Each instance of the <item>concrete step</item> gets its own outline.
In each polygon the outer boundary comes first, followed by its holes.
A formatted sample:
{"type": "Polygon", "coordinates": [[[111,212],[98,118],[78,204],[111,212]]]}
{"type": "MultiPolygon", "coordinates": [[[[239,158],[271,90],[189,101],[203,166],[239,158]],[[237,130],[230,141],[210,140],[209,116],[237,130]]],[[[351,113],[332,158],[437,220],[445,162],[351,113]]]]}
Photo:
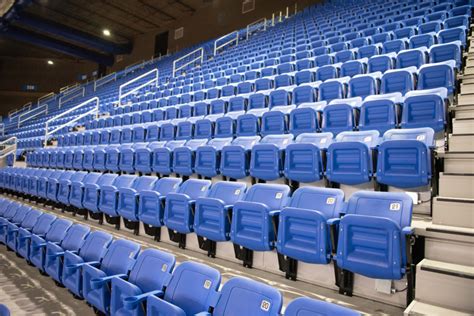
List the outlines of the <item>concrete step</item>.
{"type": "Polygon", "coordinates": [[[455,115],[456,119],[474,119],[474,105],[465,105],[463,106],[458,106],[454,108],[455,115]]]}
{"type": "Polygon", "coordinates": [[[472,134],[456,134],[458,135],[450,134],[449,137],[448,141],[449,151],[456,152],[474,152],[474,135],[472,134]]]}
{"type": "Polygon", "coordinates": [[[474,199],[474,175],[470,174],[458,174],[444,173],[440,173],[439,186],[439,196],[441,196],[457,198],[474,199]]]}
{"type": "Polygon", "coordinates": [[[474,119],[466,118],[460,118],[456,117],[456,118],[452,120],[453,124],[453,134],[474,134],[474,119]]]}
{"type": "Polygon", "coordinates": [[[433,203],[433,207],[432,218],[433,224],[459,227],[472,228],[474,229],[474,199],[468,199],[456,198],[439,196],[434,198],[433,203]]]}
{"type": "Polygon", "coordinates": [[[421,315],[440,316],[444,316],[448,315],[453,316],[467,316],[471,315],[470,313],[458,311],[454,310],[455,309],[441,307],[436,305],[422,302],[417,300],[413,300],[409,306],[408,306],[404,312],[404,315],[408,316],[409,315],[417,316],[421,315]]]}
{"type": "Polygon", "coordinates": [[[423,259],[416,267],[416,300],[429,304],[433,304],[448,309],[454,309],[461,312],[472,313],[474,310],[474,267],[449,263],[427,259],[423,259]]]}
{"type": "Polygon", "coordinates": [[[470,174],[474,174],[474,153],[465,153],[447,152],[439,155],[444,158],[444,172],[447,173],[470,174]]]}
{"type": "MultiPolygon", "coordinates": [[[[457,105],[459,106],[470,105],[474,105],[474,93],[460,93],[462,94],[458,94],[458,101],[457,105]]],[[[474,83],[474,76],[473,78],[468,78],[462,80],[474,83]]]]}

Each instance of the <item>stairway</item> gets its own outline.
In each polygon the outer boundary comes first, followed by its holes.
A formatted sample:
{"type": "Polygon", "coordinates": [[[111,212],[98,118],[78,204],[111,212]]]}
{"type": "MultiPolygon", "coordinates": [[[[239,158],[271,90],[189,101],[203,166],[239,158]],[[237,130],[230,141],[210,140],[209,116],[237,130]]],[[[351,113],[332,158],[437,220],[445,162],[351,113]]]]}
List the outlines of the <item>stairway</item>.
{"type": "Polygon", "coordinates": [[[444,171],[440,174],[439,183],[439,195],[433,199],[432,219],[423,226],[417,229],[417,234],[424,237],[424,259],[416,266],[415,299],[405,310],[405,315],[472,315],[474,311],[474,42],[470,36],[469,51],[466,55],[466,63],[463,74],[460,78],[461,83],[457,103],[452,111],[454,115],[452,132],[448,137],[448,151],[439,155],[444,159],[444,171]]]}

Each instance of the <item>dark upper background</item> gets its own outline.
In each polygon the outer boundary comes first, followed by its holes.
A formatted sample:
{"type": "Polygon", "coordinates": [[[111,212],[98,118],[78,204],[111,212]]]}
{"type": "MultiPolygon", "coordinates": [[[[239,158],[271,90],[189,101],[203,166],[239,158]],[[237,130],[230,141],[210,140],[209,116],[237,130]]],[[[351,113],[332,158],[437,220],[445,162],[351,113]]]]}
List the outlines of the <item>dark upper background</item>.
{"type": "MultiPolygon", "coordinates": [[[[155,35],[168,31],[168,50],[172,52],[219,36],[240,28],[262,17],[270,18],[273,12],[284,11],[287,5],[293,13],[296,4],[299,10],[317,0],[255,0],[255,11],[242,14],[242,0],[35,0],[23,11],[25,15],[66,26],[96,37],[119,44],[128,44],[133,47],[129,54],[115,56],[115,62],[111,67],[107,67],[107,73],[122,69],[129,65],[152,57],[155,50],[155,35]],[[178,40],[174,40],[174,29],[184,27],[184,36],[178,40]],[[108,37],[103,36],[102,29],[109,29],[112,35],[108,37]]],[[[13,39],[7,36],[0,36],[0,115],[5,115],[9,111],[52,91],[57,91],[62,87],[79,81],[80,75],[87,74],[88,78],[98,67],[97,63],[75,57],[13,39]],[[38,90],[34,92],[26,92],[21,89],[26,84],[37,84],[38,90]],[[54,65],[48,65],[47,60],[54,60],[54,65]]],[[[37,32],[34,27],[13,22],[13,26],[17,25],[26,31],[37,32]]],[[[68,38],[52,37],[67,42],[68,38]]],[[[87,49],[87,45],[74,45],[87,49]]]]}

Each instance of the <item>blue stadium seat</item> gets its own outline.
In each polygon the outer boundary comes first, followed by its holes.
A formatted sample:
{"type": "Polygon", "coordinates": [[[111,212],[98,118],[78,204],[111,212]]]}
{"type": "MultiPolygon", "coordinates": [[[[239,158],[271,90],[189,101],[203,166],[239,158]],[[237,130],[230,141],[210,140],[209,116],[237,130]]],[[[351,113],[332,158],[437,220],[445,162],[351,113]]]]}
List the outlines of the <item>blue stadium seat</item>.
{"type": "Polygon", "coordinates": [[[329,228],[327,221],[334,218],[339,218],[344,209],[344,191],[337,189],[322,188],[312,187],[304,187],[296,190],[293,195],[290,202],[287,207],[283,208],[280,214],[278,228],[278,236],[276,245],[278,252],[280,265],[280,269],[286,273],[286,277],[296,280],[297,276],[297,270],[289,267],[297,261],[318,264],[329,264],[331,252],[332,253],[329,228]],[[313,229],[318,226],[321,229],[313,229]]]}
{"type": "Polygon", "coordinates": [[[382,184],[403,188],[410,188],[426,186],[430,183],[432,172],[431,147],[434,147],[434,131],[430,128],[419,128],[415,129],[390,130],[385,133],[378,149],[377,170],[377,181],[382,184]]]}
{"type": "Polygon", "coordinates": [[[138,210],[140,202],[141,192],[144,191],[150,191],[153,187],[158,178],[151,176],[140,176],[134,181],[130,187],[123,187],[118,189],[118,194],[117,211],[118,215],[122,216],[124,220],[125,224],[127,228],[135,229],[136,234],[138,231],[138,227],[133,223],[138,221],[138,210]]]}
{"type": "Polygon", "coordinates": [[[209,140],[206,145],[200,146],[196,149],[195,154],[195,160],[194,169],[196,173],[204,177],[212,178],[220,174],[220,169],[221,151],[223,147],[231,144],[232,138],[226,137],[228,138],[216,138],[209,140]]]}
{"type": "Polygon", "coordinates": [[[368,64],[368,73],[379,72],[385,73],[388,70],[395,68],[396,57],[396,53],[389,53],[387,54],[370,57],[367,64],[368,64]]]}
{"type": "Polygon", "coordinates": [[[412,36],[409,41],[409,48],[412,49],[422,47],[426,47],[428,48],[435,44],[436,44],[436,34],[432,33],[426,33],[428,34],[424,34],[416,35],[412,36]]]}
{"type": "MultiPolygon", "coordinates": [[[[116,177],[113,182],[107,185],[103,185],[100,187],[100,191],[98,209],[107,216],[105,218],[116,218],[118,215],[117,210],[119,198],[119,190],[125,188],[133,188],[136,181],[138,181],[138,177],[134,175],[121,175],[116,177]]],[[[117,224],[118,219],[115,219],[114,224],[117,224]]],[[[109,221],[112,223],[112,220],[109,221]]]]}
{"type": "Polygon", "coordinates": [[[211,301],[210,299],[220,286],[221,278],[219,271],[206,265],[194,262],[187,261],[180,264],[176,267],[162,299],[156,296],[147,296],[147,316],[158,315],[176,316],[193,315],[203,312],[209,311],[211,301]]]}
{"type": "Polygon", "coordinates": [[[430,62],[433,63],[446,62],[444,61],[454,60],[456,64],[456,68],[460,69],[462,62],[461,44],[460,40],[455,42],[452,42],[444,44],[440,44],[434,45],[430,47],[429,54],[430,62]]]}
{"type": "Polygon", "coordinates": [[[361,101],[362,101],[360,97],[354,97],[356,98],[347,99],[335,100],[328,105],[323,108],[322,113],[322,121],[321,130],[324,132],[330,132],[335,135],[343,131],[350,131],[355,129],[356,125],[356,119],[359,108],[361,101]]]}
{"type": "Polygon", "coordinates": [[[405,68],[414,66],[418,68],[422,66],[423,64],[427,63],[428,57],[428,49],[425,47],[420,47],[420,48],[405,50],[398,53],[397,58],[396,65],[397,63],[397,68],[405,68]]]}
{"type": "Polygon", "coordinates": [[[367,59],[362,59],[358,60],[354,60],[343,63],[340,69],[340,76],[342,77],[349,76],[347,77],[352,77],[359,74],[363,74],[366,73],[367,67],[367,59]]]}
{"type": "Polygon", "coordinates": [[[77,224],[70,227],[63,239],[58,243],[48,239],[45,249],[44,271],[52,278],[56,281],[62,284],[62,275],[65,252],[69,251],[77,253],[82,246],[86,238],[90,232],[90,227],[83,225],[77,224]]]}
{"type": "Polygon", "coordinates": [[[255,184],[248,190],[244,199],[235,203],[233,210],[230,236],[235,248],[236,258],[243,261],[243,264],[248,267],[252,267],[253,263],[253,258],[252,251],[267,251],[271,250],[275,247],[276,237],[276,232],[273,227],[273,217],[277,218],[280,210],[286,206],[290,197],[290,189],[287,185],[271,184],[255,184]]]}
{"type": "Polygon", "coordinates": [[[418,75],[418,80],[417,89],[419,90],[423,89],[444,88],[448,89],[448,94],[451,95],[456,92],[456,83],[455,70],[456,64],[454,60],[447,61],[433,64],[428,64],[421,66],[418,75]]]}
{"type": "Polygon", "coordinates": [[[30,256],[31,246],[31,242],[32,236],[44,237],[48,232],[52,224],[56,220],[56,216],[50,214],[44,213],[38,217],[36,222],[30,230],[25,227],[18,228],[16,244],[16,253],[21,256],[27,260],[29,260],[30,256]]]}
{"type": "Polygon", "coordinates": [[[200,316],[224,316],[230,313],[237,315],[242,315],[265,316],[269,315],[274,316],[280,315],[283,302],[282,296],[280,292],[271,286],[249,279],[241,277],[233,277],[223,285],[216,303],[212,305],[212,312],[199,313],[200,316]]]}
{"type": "Polygon", "coordinates": [[[99,202],[100,192],[103,186],[107,186],[112,184],[113,182],[118,176],[117,174],[100,174],[96,179],[96,176],[87,179],[87,183],[84,183],[84,185],[80,192],[82,193],[82,204],[81,208],[84,208],[90,211],[95,213],[99,212],[99,202]]]}
{"type": "Polygon", "coordinates": [[[148,143],[147,147],[142,147],[135,149],[134,166],[134,170],[146,174],[152,173],[152,166],[153,152],[155,148],[159,148],[165,146],[166,142],[153,141],[148,143]]]}
{"type": "Polygon", "coordinates": [[[139,254],[127,280],[120,278],[113,278],[111,284],[110,315],[144,315],[143,310],[148,296],[153,296],[161,297],[164,293],[164,289],[168,284],[171,277],[171,273],[174,268],[176,260],[174,256],[165,252],[155,249],[146,249],[139,254]]]}
{"type": "Polygon", "coordinates": [[[318,96],[318,100],[322,101],[326,101],[328,102],[335,99],[341,99],[346,97],[347,89],[347,83],[349,79],[348,77],[344,77],[346,78],[330,79],[324,82],[319,85],[318,96]]]}
{"type": "Polygon", "coordinates": [[[84,171],[80,171],[82,172],[76,172],[72,175],[70,179],[61,179],[58,184],[59,185],[57,193],[57,201],[66,205],[70,205],[70,201],[69,200],[71,193],[72,185],[75,183],[82,182],[84,178],[88,175],[88,173],[84,171]]]}
{"type": "Polygon", "coordinates": [[[184,140],[179,140],[175,141],[171,141],[167,142],[164,146],[155,148],[153,149],[152,166],[152,171],[163,175],[168,175],[172,173],[173,151],[174,149],[184,145],[186,141],[184,140]]]}
{"type": "Polygon", "coordinates": [[[128,274],[132,267],[140,250],[140,245],[126,240],[116,240],[110,244],[107,251],[100,262],[86,262],[81,264],[83,281],[83,295],[85,300],[95,308],[103,313],[110,314],[111,283],[114,278],[128,278],[128,274]]]}
{"type": "Polygon", "coordinates": [[[311,316],[316,316],[323,315],[327,316],[331,315],[350,316],[356,316],[361,314],[348,308],[339,306],[335,304],[303,297],[292,300],[288,305],[285,311],[285,316],[296,316],[300,315],[311,316]]]}
{"type": "Polygon", "coordinates": [[[241,136],[234,139],[231,144],[223,147],[221,151],[221,160],[220,171],[222,175],[230,178],[237,179],[243,178],[249,175],[250,161],[250,153],[253,146],[260,141],[260,136],[241,136]]]}
{"type": "Polygon", "coordinates": [[[377,130],[382,135],[386,130],[397,128],[399,123],[398,116],[398,107],[402,102],[402,97],[400,93],[388,94],[376,95],[368,97],[361,105],[358,125],[358,129],[362,131],[373,130],[377,130]]]}
{"type": "Polygon", "coordinates": [[[404,276],[407,268],[407,259],[406,238],[413,232],[410,227],[413,201],[406,193],[399,193],[358,191],[353,194],[349,200],[345,215],[339,221],[339,228],[336,260],[338,266],[342,269],[371,278],[398,280],[404,276]],[[390,248],[385,242],[383,247],[375,247],[380,241],[381,236],[390,237],[391,241],[390,248]],[[369,256],[365,252],[369,250],[375,255],[369,256]]]}
{"type": "Polygon", "coordinates": [[[164,216],[164,222],[168,230],[171,240],[178,243],[180,248],[186,248],[186,234],[192,232],[193,232],[194,218],[194,210],[196,198],[206,196],[211,186],[211,180],[203,180],[191,179],[184,182],[179,188],[176,193],[167,193],[166,198],[164,216]]]}
{"type": "Polygon", "coordinates": [[[38,219],[43,213],[38,210],[32,209],[24,216],[26,217],[20,222],[22,223],[18,224],[13,222],[8,223],[7,229],[7,233],[5,243],[8,248],[18,253],[17,244],[18,246],[18,236],[20,229],[24,229],[26,231],[31,231],[35,226],[38,219]]]}
{"type": "Polygon", "coordinates": [[[330,181],[336,183],[350,185],[355,185],[370,182],[375,175],[373,167],[373,155],[372,151],[379,145],[379,131],[370,131],[348,132],[342,132],[337,135],[334,142],[328,146],[327,155],[326,178],[330,181]]]}
{"type": "Polygon", "coordinates": [[[426,90],[419,90],[410,92],[406,94],[404,102],[400,126],[403,128],[414,128],[429,127],[433,129],[436,133],[440,132],[444,132],[447,120],[445,99],[447,100],[447,88],[436,88],[438,89],[426,90]]]}
{"type": "Polygon", "coordinates": [[[31,235],[29,256],[27,259],[39,269],[39,270],[44,272],[44,266],[46,258],[46,251],[45,251],[47,243],[60,243],[65,237],[69,228],[72,226],[72,221],[58,218],[53,222],[45,235],[41,236],[34,234],[31,235]]]}
{"type": "Polygon", "coordinates": [[[71,182],[69,193],[69,198],[68,200],[71,205],[79,209],[84,208],[83,204],[85,189],[88,184],[95,185],[97,181],[102,175],[101,173],[91,172],[86,175],[82,180],[71,182]]]}
{"type": "Polygon", "coordinates": [[[415,90],[415,80],[414,76],[417,71],[416,67],[407,67],[409,68],[389,70],[384,73],[381,79],[381,88],[380,93],[383,94],[399,92],[403,95],[410,91],[415,90]]]}
{"type": "Polygon", "coordinates": [[[188,141],[182,146],[178,147],[173,150],[173,164],[172,166],[173,172],[182,176],[189,176],[194,173],[195,157],[196,150],[200,147],[206,145],[208,139],[193,139],[188,141]]]}
{"type": "Polygon", "coordinates": [[[349,80],[348,87],[348,98],[358,97],[365,98],[368,96],[373,95],[378,93],[380,84],[380,79],[382,75],[380,72],[375,72],[373,73],[356,75],[349,80]]]}

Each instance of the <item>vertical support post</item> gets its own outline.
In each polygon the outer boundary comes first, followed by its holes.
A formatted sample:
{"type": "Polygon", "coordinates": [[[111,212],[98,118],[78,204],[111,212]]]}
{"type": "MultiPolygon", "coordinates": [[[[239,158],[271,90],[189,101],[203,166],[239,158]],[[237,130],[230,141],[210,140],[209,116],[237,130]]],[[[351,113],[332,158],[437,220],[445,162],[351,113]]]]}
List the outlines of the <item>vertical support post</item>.
{"type": "Polygon", "coordinates": [[[287,19],[289,16],[289,8],[287,5],[286,10],[286,14],[285,18],[287,19]]]}
{"type": "Polygon", "coordinates": [[[275,24],[275,13],[272,13],[272,26],[276,25],[275,24]]]}
{"type": "Polygon", "coordinates": [[[279,22],[282,22],[282,11],[280,11],[279,14],[279,22]]]}

